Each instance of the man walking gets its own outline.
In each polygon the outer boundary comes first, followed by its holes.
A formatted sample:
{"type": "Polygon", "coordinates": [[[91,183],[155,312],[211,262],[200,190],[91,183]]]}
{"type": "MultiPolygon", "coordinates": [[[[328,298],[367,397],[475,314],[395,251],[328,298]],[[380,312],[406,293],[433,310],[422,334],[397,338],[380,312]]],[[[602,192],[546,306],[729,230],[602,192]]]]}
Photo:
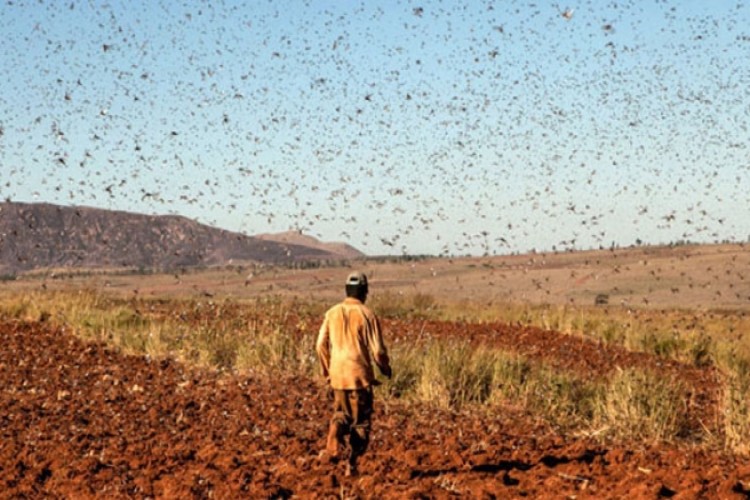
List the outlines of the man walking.
{"type": "Polygon", "coordinates": [[[334,394],[334,406],[327,439],[326,452],[333,461],[338,461],[347,436],[350,450],[347,462],[347,475],[356,475],[357,459],[367,450],[373,407],[373,385],[377,384],[372,364],[373,359],[383,376],[391,378],[391,369],[388,354],[383,340],[379,321],[372,311],[364,305],[368,292],[367,276],[360,271],[348,275],[345,287],[347,299],[327,310],[316,343],[316,349],[321,365],[323,374],[329,382],[334,394]]]}

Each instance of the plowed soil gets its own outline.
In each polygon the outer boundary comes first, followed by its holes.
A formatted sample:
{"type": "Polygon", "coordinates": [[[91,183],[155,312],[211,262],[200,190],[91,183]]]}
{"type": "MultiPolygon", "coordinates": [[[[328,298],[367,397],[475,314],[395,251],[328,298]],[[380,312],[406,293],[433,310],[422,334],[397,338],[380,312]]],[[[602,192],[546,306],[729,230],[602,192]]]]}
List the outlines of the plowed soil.
{"type": "MultiPolygon", "coordinates": [[[[284,497],[443,498],[452,497],[487,498],[620,498],[695,497],[722,498],[747,496],[746,481],[750,481],[750,460],[694,447],[604,445],[588,438],[563,437],[531,417],[510,409],[493,415],[443,412],[412,405],[376,403],[371,446],[361,462],[359,477],[345,478],[340,467],[317,458],[323,446],[329,411],[328,392],[313,380],[265,380],[190,369],[173,361],[121,355],[100,344],[85,343],[65,332],[40,323],[0,323],[0,497],[64,497],[273,498],[284,497]]],[[[684,380],[691,388],[691,419],[708,426],[716,412],[717,376],[712,370],[685,366],[551,332],[498,325],[473,326],[448,323],[406,324],[389,322],[388,330],[397,335],[468,335],[475,340],[503,345],[556,366],[594,377],[605,377],[617,366],[644,365],[684,380]]]]}

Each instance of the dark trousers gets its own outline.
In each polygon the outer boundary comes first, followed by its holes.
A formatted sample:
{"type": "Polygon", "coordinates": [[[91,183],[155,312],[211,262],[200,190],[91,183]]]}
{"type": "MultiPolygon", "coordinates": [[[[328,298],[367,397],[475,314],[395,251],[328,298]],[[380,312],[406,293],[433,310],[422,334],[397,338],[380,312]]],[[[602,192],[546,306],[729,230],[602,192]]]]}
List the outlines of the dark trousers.
{"type": "Polygon", "coordinates": [[[341,448],[346,448],[347,437],[349,442],[349,452],[348,461],[352,469],[356,469],[356,461],[368,448],[373,408],[373,394],[372,387],[362,389],[348,390],[333,390],[334,396],[334,402],[333,415],[331,419],[327,444],[327,448],[333,457],[338,457],[341,448]]]}

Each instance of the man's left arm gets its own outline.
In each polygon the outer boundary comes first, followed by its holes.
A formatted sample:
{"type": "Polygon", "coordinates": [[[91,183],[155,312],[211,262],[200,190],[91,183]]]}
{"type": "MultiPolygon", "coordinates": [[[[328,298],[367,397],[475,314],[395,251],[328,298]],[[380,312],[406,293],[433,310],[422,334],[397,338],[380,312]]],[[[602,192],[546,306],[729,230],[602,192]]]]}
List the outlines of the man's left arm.
{"type": "Polygon", "coordinates": [[[329,330],[328,316],[327,314],[320,328],[316,343],[316,351],[320,362],[322,375],[326,378],[329,378],[330,355],[329,330]]]}
{"type": "Polygon", "coordinates": [[[382,336],[382,329],[379,320],[374,316],[370,322],[370,336],[369,343],[374,360],[380,371],[386,378],[391,378],[392,374],[388,352],[382,336]]]}

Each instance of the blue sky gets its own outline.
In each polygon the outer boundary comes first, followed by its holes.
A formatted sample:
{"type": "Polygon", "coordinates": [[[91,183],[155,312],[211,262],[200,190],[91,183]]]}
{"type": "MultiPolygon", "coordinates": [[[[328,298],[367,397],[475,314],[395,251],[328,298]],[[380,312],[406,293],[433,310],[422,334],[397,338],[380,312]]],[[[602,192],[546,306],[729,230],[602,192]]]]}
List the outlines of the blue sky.
{"type": "Polygon", "coordinates": [[[750,96],[750,8],[744,2],[658,1],[552,3],[539,1],[453,2],[291,2],[27,2],[15,0],[0,5],[0,53],[7,76],[0,84],[0,196],[17,201],[41,201],[163,214],[176,213],[227,229],[253,234],[296,229],[328,241],[345,241],[370,254],[395,253],[458,255],[577,248],[677,241],[747,240],[750,236],[750,157],[748,153],[750,96]]]}

